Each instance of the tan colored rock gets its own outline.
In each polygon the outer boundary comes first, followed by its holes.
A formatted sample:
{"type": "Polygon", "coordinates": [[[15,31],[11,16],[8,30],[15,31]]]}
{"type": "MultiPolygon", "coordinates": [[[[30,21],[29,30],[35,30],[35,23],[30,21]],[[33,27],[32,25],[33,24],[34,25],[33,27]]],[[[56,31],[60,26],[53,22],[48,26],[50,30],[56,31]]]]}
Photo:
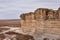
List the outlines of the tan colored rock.
{"type": "Polygon", "coordinates": [[[41,33],[43,34],[44,33],[56,34],[60,34],[60,30],[59,32],[60,28],[60,19],[59,21],[60,17],[60,9],[56,10],[49,9],[45,8],[39,8],[33,12],[31,12],[24,14],[21,15],[21,27],[23,31],[24,32],[29,34],[30,32],[30,34],[41,33]]]}
{"type": "Polygon", "coordinates": [[[42,8],[40,8],[36,10],[35,11],[36,20],[39,20],[44,19],[42,20],[46,19],[46,14],[48,10],[49,9],[42,8]]]}

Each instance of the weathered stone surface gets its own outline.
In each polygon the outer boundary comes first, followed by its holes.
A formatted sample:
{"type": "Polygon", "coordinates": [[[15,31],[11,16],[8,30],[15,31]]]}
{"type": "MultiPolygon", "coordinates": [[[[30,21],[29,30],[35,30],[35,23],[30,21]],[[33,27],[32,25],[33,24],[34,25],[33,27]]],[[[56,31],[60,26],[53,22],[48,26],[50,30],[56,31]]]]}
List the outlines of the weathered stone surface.
{"type": "Polygon", "coordinates": [[[20,34],[15,32],[8,32],[4,34],[0,34],[0,40],[35,40],[33,36],[29,35],[20,34]]]}
{"type": "Polygon", "coordinates": [[[44,8],[39,8],[33,12],[28,13],[24,14],[21,15],[21,27],[23,31],[24,32],[32,35],[37,34],[41,35],[40,34],[48,33],[49,34],[60,35],[60,8],[57,10],[50,9],[44,8]],[[25,20],[24,21],[24,19],[25,19],[25,20]]]}
{"type": "MultiPolygon", "coordinates": [[[[41,32],[42,31],[43,33],[43,29],[46,33],[48,29],[49,30],[50,30],[51,33],[54,33],[60,34],[60,32],[58,33],[57,33],[59,29],[58,26],[59,28],[60,24],[59,22],[60,22],[59,18],[60,10],[59,12],[60,9],[56,10],[49,9],[45,8],[40,8],[38,9],[33,12],[28,13],[24,14],[21,15],[21,26],[24,31],[29,31],[27,30],[32,31],[29,29],[34,29],[41,32]],[[54,32],[54,28],[56,28],[55,32],[54,32]],[[51,32],[52,30],[53,32],[51,32]],[[22,21],[22,19],[23,19],[23,20],[22,21]],[[25,20],[24,21],[24,19],[25,19],[25,20]],[[51,27],[51,28],[50,29],[50,27],[51,27]],[[46,31],[46,29],[47,29],[47,30],[46,31]],[[57,30],[57,31],[56,32],[56,30],[57,30]]],[[[48,32],[49,32],[49,31],[48,30],[48,32]]]]}

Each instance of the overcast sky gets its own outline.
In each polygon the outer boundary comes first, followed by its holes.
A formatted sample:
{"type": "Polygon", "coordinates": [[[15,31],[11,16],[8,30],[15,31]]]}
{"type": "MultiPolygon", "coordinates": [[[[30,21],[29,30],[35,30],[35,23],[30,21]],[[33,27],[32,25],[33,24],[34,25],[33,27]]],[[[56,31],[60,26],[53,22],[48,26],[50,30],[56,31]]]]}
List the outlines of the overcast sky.
{"type": "Polygon", "coordinates": [[[58,9],[59,6],[60,8],[60,0],[0,0],[0,19],[18,19],[20,15],[21,14],[27,12],[33,11],[37,9],[38,8],[47,8],[51,9],[49,8],[54,9],[58,9]]]}

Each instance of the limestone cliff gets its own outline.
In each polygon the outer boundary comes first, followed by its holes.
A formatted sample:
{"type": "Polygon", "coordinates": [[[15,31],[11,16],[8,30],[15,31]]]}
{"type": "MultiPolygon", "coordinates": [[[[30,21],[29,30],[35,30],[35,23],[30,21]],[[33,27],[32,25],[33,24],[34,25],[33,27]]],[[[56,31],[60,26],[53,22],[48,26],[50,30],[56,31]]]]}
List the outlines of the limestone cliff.
{"type": "Polygon", "coordinates": [[[59,8],[56,10],[45,8],[39,8],[37,9],[33,12],[25,13],[20,15],[21,19],[21,27],[25,33],[29,33],[33,34],[38,33],[43,33],[41,34],[45,33],[58,34],[60,34],[60,8],[59,8]]]}

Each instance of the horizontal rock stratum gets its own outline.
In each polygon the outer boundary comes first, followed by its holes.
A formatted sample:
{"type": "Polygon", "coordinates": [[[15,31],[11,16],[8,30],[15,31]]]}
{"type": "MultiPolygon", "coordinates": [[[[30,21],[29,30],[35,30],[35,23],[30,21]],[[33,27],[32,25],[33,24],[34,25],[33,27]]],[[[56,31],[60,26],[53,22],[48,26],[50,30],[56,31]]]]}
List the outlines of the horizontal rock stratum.
{"type": "Polygon", "coordinates": [[[33,34],[38,33],[42,33],[42,34],[46,33],[55,34],[60,34],[60,8],[59,8],[56,10],[45,8],[39,8],[34,11],[35,12],[24,13],[20,15],[21,21],[20,19],[21,25],[21,27],[23,31],[24,32],[29,34],[29,33],[33,34]]]}

